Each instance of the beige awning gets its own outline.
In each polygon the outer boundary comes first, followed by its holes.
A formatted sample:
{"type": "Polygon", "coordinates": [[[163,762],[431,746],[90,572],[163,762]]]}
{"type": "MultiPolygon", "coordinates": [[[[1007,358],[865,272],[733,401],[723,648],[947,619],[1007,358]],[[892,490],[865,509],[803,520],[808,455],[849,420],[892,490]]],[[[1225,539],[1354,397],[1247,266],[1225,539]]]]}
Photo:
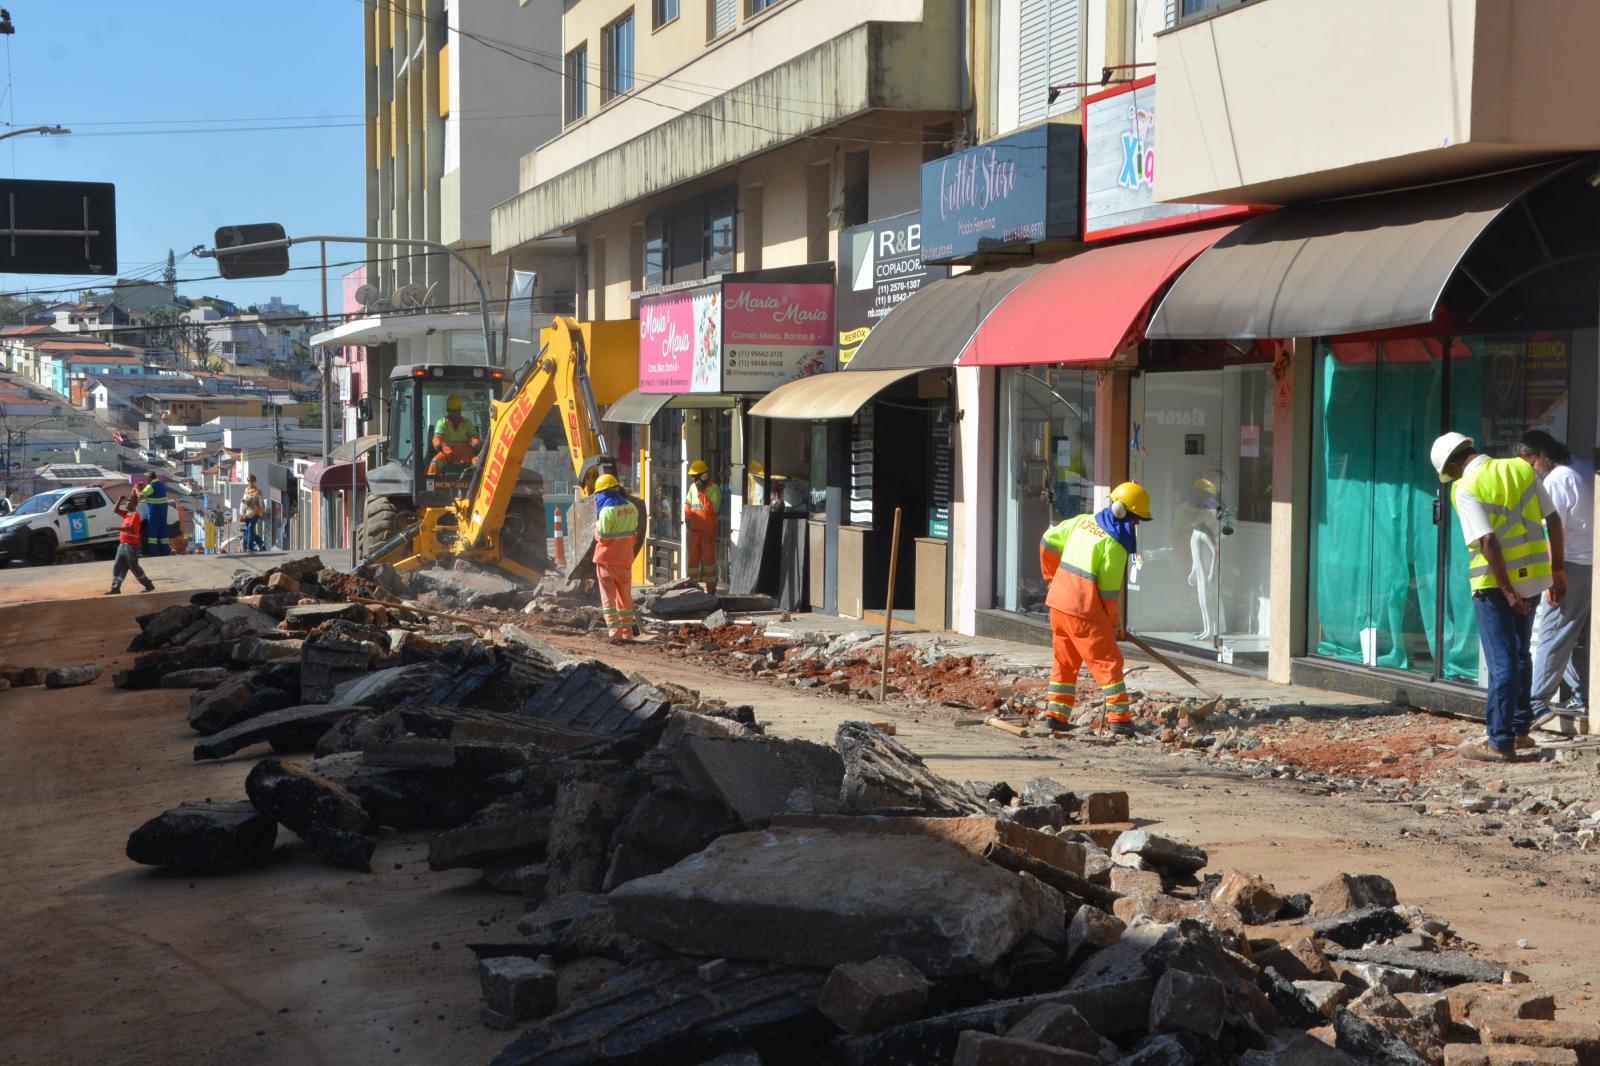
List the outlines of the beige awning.
{"type": "Polygon", "coordinates": [[[792,420],[820,420],[851,417],[882,390],[928,369],[924,366],[893,369],[831,372],[801,378],[782,385],[765,396],[750,409],[749,414],[759,417],[792,420]]]}

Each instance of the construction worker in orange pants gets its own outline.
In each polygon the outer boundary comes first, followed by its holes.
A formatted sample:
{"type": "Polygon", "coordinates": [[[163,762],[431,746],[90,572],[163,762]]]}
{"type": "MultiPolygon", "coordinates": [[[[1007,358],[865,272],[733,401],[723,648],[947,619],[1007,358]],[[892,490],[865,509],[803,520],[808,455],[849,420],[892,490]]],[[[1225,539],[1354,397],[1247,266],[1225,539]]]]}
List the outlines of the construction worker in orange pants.
{"type": "Polygon", "coordinates": [[[719,487],[712,482],[708,465],[702,460],[694,460],[687,469],[692,480],[685,498],[684,514],[688,535],[688,550],[685,577],[699,583],[710,593],[717,593],[718,573],[716,553],[719,514],[722,506],[722,495],[719,487]]]}
{"type": "Polygon", "coordinates": [[[638,509],[622,489],[617,478],[610,474],[601,474],[595,481],[596,501],[595,545],[593,555],[608,637],[614,641],[631,641],[635,634],[636,618],[632,598],[632,571],[639,520],[638,509]]]}
{"type": "Polygon", "coordinates": [[[1129,737],[1134,733],[1130,701],[1124,681],[1124,660],[1117,643],[1123,634],[1118,603],[1130,556],[1137,552],[1136,529],[1138,522],[1151,519],[1149,493],[1138,483],[1126,482],[1113,489],[1109,505],[1092,515],[1079,515],[1047,529],[1040,544],[1041,574],[1050,583],[1046,599],[1052,625],[1053,661],[1047,706],[1042,716],[1048,724],[1068,725],[1075,705],[1079,667],[1086,663],[1101,688],[1112,732],[1129,737]]]}

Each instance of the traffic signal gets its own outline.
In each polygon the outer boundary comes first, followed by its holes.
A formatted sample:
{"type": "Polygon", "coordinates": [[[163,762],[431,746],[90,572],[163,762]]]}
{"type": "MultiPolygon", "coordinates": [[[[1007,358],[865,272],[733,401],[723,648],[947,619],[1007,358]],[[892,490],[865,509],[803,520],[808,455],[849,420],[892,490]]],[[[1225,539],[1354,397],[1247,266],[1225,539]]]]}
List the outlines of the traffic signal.
{"type": "Polygon", "coordinates": [[[289,270],[288,245],[245,252],[231,252],[227,249],[287,239],[284,227],[276,222],[222,227],[215,231],[216,257],[220,274],[224,279],[235,279],[280,276],[289,270]]]}

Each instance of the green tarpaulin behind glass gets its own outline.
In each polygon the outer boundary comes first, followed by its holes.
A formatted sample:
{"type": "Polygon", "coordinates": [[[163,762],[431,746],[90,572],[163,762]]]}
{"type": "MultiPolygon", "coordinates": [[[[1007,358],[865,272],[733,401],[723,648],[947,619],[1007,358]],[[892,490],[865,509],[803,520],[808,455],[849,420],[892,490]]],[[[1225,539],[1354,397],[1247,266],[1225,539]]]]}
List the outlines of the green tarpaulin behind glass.
{"type": "MultiPolygon", "coordinates": [[[[1314,435],[1313,540],[1318,654],[1334,658],[1433,675],[1438,638],[1435,607],[1439,569],[1438,532],[1432,517],[1439,484],[1428,462],[1429,448],[1441,425],[1442,364],[1438,358],[1390,359],[1378,345],[1319,347],[1314,435]]],[[[1449,512],[1442,675],[1454,680],[1477,681],[1479,656],[1477,633],[1458,524],[1449,512]]],[[[1477,359],[1457,358],[1450,367],[1451,423],[1472,432],[1481,422],[1482,375],[1477,359]]]]}

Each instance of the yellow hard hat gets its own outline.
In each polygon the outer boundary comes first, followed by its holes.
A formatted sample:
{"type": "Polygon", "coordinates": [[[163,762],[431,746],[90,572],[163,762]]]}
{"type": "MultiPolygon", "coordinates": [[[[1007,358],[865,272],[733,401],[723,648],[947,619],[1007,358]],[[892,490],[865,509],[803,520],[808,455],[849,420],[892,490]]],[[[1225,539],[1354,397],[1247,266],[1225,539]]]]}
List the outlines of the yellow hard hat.
{"type": "Polygon", "coordinates": [[[1120,484],[1111,491],[1110,497],[1114,504],[1119,504],[1129,513],[1142,520],[1150,520],[1151,516],[1149,493],[1142,485],[1131,481],[1120,484]]]}
{"type": "Polygon", "coordinates": [[[464,404],[462,398],[457,395],[452,395],[447,398],[446,405],[447,412],[458,412],[463,410],[464,404]]]}
{"type": "Polygon", "coordinates": [[[595,491],[598,492],[619,487],[620,483],[616,477],[608,473],[603,473],[596,478],[595,485],[595,491]]]}
{"type": "Polygon", "coordinates": [[[709,468],[706,462],[702,460],[696,460],[691,462],[688,468],[688,472],[691,477],[698,477],[708,473],[709,468]]]}
{"type": "Polygon", "coordinates": [[[762,463],[758,461],[751,461],[747,466],[747,471],[750,476],[757,477],[763,476],[764,472],[764,468],[762,463]]]}
{"type": "Polygon", "coordinates": [[[1198,491],[1214,496],[1219,495],[1219,491],[1215,483],[1209,479],[1203,477],[1196,480],[1193,484],[1193,488],[1198,491]]]}

